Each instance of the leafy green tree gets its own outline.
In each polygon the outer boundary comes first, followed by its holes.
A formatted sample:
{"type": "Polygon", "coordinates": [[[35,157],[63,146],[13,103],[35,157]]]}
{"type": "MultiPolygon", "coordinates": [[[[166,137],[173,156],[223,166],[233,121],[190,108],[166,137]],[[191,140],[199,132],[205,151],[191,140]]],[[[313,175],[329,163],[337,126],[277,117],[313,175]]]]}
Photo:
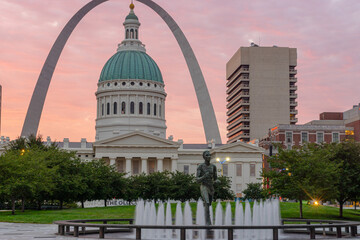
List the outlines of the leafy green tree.
{"type": "Polygon", "coordinates": [[[333,198],[336,193],[334,190],[338,174],[338,167],[340,166],[329,159],[333,155],[329,151],[328,147],[321,146],[314,144],[303,145],[300,149],[286,150],[279,148],[279,153],[269,159],[272,169],[263,172],[263,176],[269,178],[271,182],[270,188],[271,194],[277,194],[283,197],[299,200],[300,206],[300,218],[303,218],[302,201],[312,199],[323,200],[333,198]]]}
{"type": "Polygon", "coordinates": [[[169,198],[170,186],[170,176],[169,172],[165,171],[166,172],[156,172],[146,175],[146,179],[147,187],[146,187],[144,192],[143,193],[143,198],[146,199],[152,199],[156,201],[164,201],[168,199],[169,198]]]}
{"type": "Polygon", "coordinates": [[[30,151],[20,152],[22,151],[13,150],[5,152],[0,158],[0,183],[1,187],[0,194],[7,196],[10,200],[12,204],[12,214],[15,214],[15,201],[21,199],[22,201],[22,210],[24,210],[24,203],[26,198],[30,199],[36,195],[38,191],[49,191],[53,187],[52,182],[52,172],[46,167],[45,160],[46,156],[40,151],[32,148],[30,151]]]}
{"type": "Polygon", "coordinates": [[[262,183],[250,183],[246,185],[248,186],[247,187],[243,192],[245,196],[244,198],[246,199],[250,199],[257,200],[264,198],[264,190],[262,188],[262,183]]]}
{"type": "Polygon", "coordinates": [[[231,189],[231,181],[229,177],[223,176],[218,176],[218,183],[215,183],[214,186],[215,193],[214,195],[214,199],[229,200],[236,198],[234,193],[231,189]]]}
{"type": "Polygon", "coordinates": [[[170,174],[171,176],[169,184],[169,198],[174,200],[178,200],[182,202],[193,199],[197,199],[200,198],[200,185],[196,182],[195,177],[196,176],[192,174],[188,174],[181,172],[177,171],[175,172],[171,172],[170,174]]]}
{"type": "Polygon", "coordinates": [[[339,172],[338,177],[335,188],[337,193],[336,198],[340,206],[339,211],[339,216],[343,218],[343,206],[346,201],[351,200],[355,201],[359,198],[360,180],[360,144],[353,141],[348,141],[337,144],[332,144],[327,151],[331,152],[331,160],[339,164],[339,172]]]}
{"type": "Polygon", "coordinates": [[[145,199],[144,193],[148,187],[147,184],[147,179],[145,174],[143,173],[138,175],[133,175],[127,178],[126,180],[127,184],[125,185],[129,186],[125,189],[125,200],[129,201],[127,202],[135,201],[138,199],[145,199]]]}

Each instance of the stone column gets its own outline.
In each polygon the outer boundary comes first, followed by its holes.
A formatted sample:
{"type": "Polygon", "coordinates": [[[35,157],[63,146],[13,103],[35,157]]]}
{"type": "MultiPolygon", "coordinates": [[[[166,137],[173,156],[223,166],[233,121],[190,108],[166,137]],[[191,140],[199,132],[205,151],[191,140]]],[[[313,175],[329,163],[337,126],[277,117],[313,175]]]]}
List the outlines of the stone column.
{"type": "Polygon", "coordinates": [[[148,173],[147,164],[147,158],[141,158],[142,162],[141,167],[142,168],[142,172],[146,174],[148,173]]]}
{"type": "Polygon", "coordinates": [[[126,170],[125,170],[128,176],[132,175],[132,158],[126,158],[126,170]]]}
{"type": "Polygon", "coordinates": [[[157,171],[162,172],[163,170],[163,158],[158,158],[157,161],[157,171]]]}
{"type": "Polygon", "coordinates": [[[171,158],[171,171],[173,172],[177,170],[177,168],[178,158],[171,158]]]}

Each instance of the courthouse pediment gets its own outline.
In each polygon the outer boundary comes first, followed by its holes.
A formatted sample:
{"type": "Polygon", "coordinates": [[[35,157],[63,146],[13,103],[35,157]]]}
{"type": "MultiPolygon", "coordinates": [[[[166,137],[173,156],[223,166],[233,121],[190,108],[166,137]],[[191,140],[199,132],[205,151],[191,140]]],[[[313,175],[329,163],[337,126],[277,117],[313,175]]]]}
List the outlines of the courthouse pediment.
{"type": "Polygon", "coordinates": [[[234,143],[226,144],[220,147],[213,149],[215,153],[216,152],[243,152],[250,153],[248,152],[255,153],[263,153],[264,151],[264,149],[242,142],[236,142],[234,143]]]}
{"type": "Polygon", "coordinates": [[[98,141],[94,143],[94,147],[107,147],[105,146],[114,147],[119,147],[124,146],[131,147],[129,146],[140,147],[174,147],[178,148],[180,144],[176,142],[168,140],[152,135],[137,131],[133,132],[119,136],[99,141],[98,141]]]}

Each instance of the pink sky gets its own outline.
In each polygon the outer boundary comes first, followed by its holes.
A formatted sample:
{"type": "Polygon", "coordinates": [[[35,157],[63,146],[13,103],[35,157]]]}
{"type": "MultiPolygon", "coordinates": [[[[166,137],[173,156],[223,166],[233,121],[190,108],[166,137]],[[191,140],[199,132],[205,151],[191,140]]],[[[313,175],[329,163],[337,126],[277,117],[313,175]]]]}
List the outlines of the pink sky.
{"type": "MultiPolygon", "coordinates": [[[[253,41],[263,46],[273,46],[293,47],[298,49],[298,96],[299,124],[318,118],[318,113],[326,111],[345,111],[360,102],[360,53],[359,49],[360,29],[360,0],[319,0],[315,1],[263,0],[229,0],[225,1],[213,0],[196,1],[192,0],[171,1],[167,0],[154,0],[169,12],[182,29],[192,46],[201,67],[208,86],[216,114],[223,142],[226,142],[226,92],[225,66],[227,62],[240,46],[249,46],[249,42],[253,41]]],[[[60,58],[49,89],[38,132],[45,138],[50,135],[53,140],[62,141],[66,136],[72,141],[78,141],[84,137],[89,141],[94,141],[96,102],[95,93],[100,72],[107,59],[115,53],[118,43],[123,40],[123,21],[129,10],[129,0],[111,0],[96,8],[85,17],[72,34],[60,58]]],[[[66,22],[89,0],[0,0],[0,83],[3,87],[1,135],[8,136],[13,139],[19,136],[31,96],[42,66],[51,47],[66,22]]],[[[187,143],[203,143],[205,139],[199,110],[191,79],[184,59],[176,41],[169,29],[156,13],[140,3],[135,3],[135,11],[141,23],[140,38],[147,48],[147,52],[158,64],[162,72],[168,96],[166,102],[167,135],[174,135],[174,140],[182,139],[187,143]]]]}

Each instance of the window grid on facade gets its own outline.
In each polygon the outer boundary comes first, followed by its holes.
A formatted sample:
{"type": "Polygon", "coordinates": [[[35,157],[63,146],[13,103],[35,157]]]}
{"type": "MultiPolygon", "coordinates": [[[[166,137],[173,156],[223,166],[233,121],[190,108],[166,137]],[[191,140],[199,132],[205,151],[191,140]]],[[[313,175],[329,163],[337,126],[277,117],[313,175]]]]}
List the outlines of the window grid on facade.
{"type": "Polygon", "coordinates": [[[317,143],[322,143],[324,140],[324,133],[320,132],[319,132],[315,135],[317,136],[316,142],[317,140],[317,143]]]}
{"type": "Polygon", "coordinates": [[[336,143],[340,142],[339,135],[339,133],[338,132],[334,132],[333,134],[332,132],[332,142],[336,142],[336,143]]]}
{"type": "Polygon", "coordinates": [[[184,165],[184,167],[183,171],[185,174],[189,174],[189,165],[184,165]]]}
{"type": "Polygon", "coordinates": [[[304,143],[308,142],[308,132],[301,132],[301,142],[304,143]]]}
{"type": "Polygon", "coordinates": [[[255,164],[250,164],[250,176],[255,176],[255,164]]]}
{"type": "Polygon", "coordinates": [[[236,164],[236,176],[242,176],[242,164],[236,164]]]}
{"type": "Polygon", "coordinates": [[[122,102],[121,107],[121,112],[122,114],[126,114],[126,103],[124,102],[122,102]]]}
{"type": "Polygon", "coordinates": [[[139,174],[140,170],[140,162],[139,160],[135,160],[132,162],[133,168],[132,170],[133,174],[139,174]]]}
{"type": "Polygon", "coordinates": [[[107,115],[110,115],[110,103],[107,103],[107,110],[106,108],[107,115]]]}
{"type": "Polygon", "coordinates": [[[136,103],[132,102],[130,104],[130,114],[134,114],[135,112],[135,104],[136,103]]]}
{"type": "Polygon", "coordinates": [[[139,102],[139,114],[143,114],[143,103],[141,102],[139,102]]]}
{"type": "Polygon", "coordinates": [[[286,132],[286,143],[292,143],[293,141],[293,136],[292,132],[286,132]]]}
{"type": "Polygon", "coordinates": [[[223,164],[222,167],[223,172],[223,176],[228,176],[228,165],[227,164],[223,164]]]}
{"type": "Polygon", "coordinates": [[[113,114],[116,115],[117,113],[117,102],[114,102],[113,107],[113,114]]]}
{"type": "Polygon", "coordinates": [[[151,113],[151,104],[149,103],[147,103],[147,115],[150,115],[151,113]]]}

